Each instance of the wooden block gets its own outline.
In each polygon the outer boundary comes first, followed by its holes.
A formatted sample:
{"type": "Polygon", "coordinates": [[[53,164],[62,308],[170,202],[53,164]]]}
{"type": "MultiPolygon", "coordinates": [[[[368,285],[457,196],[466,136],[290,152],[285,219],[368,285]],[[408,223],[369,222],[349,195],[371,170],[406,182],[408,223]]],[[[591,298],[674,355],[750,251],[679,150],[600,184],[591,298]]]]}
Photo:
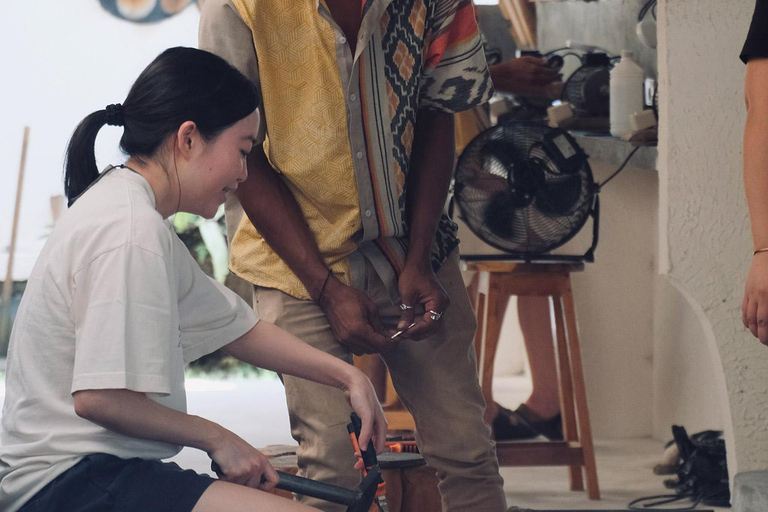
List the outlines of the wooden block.
{"type": "Polygon", "coordinates": [[[403,501],[401,510],[398,512],[441,512],[442,508],[441,497],[438,488],[438,480],[434,469],[427,466],[421,466],[414,468],[409,468],[402,470],[403,501]]]}
{"type": "MultiPolygon", "coordinates": [[[[296,452],[297,446],[293,445],[271,445],[258,449],[267,456],[275,469],[290,474],[296,475],[298,471],[296,452]]],[[[293,493],[279,489],[273,489],[270,493],[289,499],[293,499],[293,493]]]]}

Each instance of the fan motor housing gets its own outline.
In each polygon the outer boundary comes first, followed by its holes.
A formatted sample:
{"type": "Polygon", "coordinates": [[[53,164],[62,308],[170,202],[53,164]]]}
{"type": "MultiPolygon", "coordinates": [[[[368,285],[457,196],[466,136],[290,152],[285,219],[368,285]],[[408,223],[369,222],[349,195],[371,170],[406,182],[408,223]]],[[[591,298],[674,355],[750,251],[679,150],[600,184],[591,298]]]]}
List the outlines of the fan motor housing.
{"type": "Polygon", "coordinates": [[[602,53],[588,53],[582,57],[582,66],[572,73],[564,85],[563,94],[563,99],[591,116],[600,117],[607,117],[610,112],[610,71],[611,65],[609,55],[602,53]]]}

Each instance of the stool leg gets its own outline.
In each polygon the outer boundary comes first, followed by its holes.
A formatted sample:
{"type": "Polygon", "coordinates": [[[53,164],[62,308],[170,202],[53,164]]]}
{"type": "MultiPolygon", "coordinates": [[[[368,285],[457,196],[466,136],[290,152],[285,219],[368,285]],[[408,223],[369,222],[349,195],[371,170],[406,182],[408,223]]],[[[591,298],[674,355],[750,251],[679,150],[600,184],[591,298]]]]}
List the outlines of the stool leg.
{"type": "Polygon", "coordinates": [[[600,499],[593,442],[587,402],[586,391],[581,356],[574,302],[569,279],[567,289],[563,295],[563,303],[567,328],[571,367],[572,368],[575,399],[580,433],[580,439],[583,451],[588,496],[592,501],[600,499]]]}
{"type": "MultiPolygon", "coordinates": [[[[484,285],[481,289],[481,272],[474,273],[466,289],[476,317],[477,326],[474,338],[474,345],[477,361],[477,367],[478,377],[482,384],[482,377],[484,369],[482,359],[485,349],[484,345],[485,323],[487,315],[486,298],[488,293],[487,276],[483,281],[484,285]]],[[[487,402],[486,415],[491,414],[492,417],[495,413],[495,408],[491,412],[492,405],[488,400],[489,396],[486,396],[486,390],[483,388],[483,395],[487,402]]]]}
{"type": "MultiPolygon", "coordinates": [[[[485,331],[482,354],[478,354],[478,358],[482,360],[481,387],[488,406],[486,410],[486,421],[490,424],[496,411],[493,401],[492,386],[494,364],[503,321],[509,299],[509,295],[505,293],[503,277],[493,273],[489,273],[486,300],[485,331]]],[[[481,277],[481,287],[483,280],[481,277]]]]}
{"type": "MultiPolygon", "coordinates": [[[[561,297],[557,296],[551,298],[555,320],[556,334],[555,338],[558,370],[558,377],[560,401],[563,426],[564,441],[570,442],[578,441],[571,368],[569,360],[568,347],[564,323],[564,315],[561,297]]],[[[575,491],[580,491],[584,489],[581,466],[569,466],[570,490],[575,491]]]]}
{"type": "Polygon", "coordinates": [[[474,343],[478,369],[477,367],[478,376],[481,385],[481,389],[486,405],[484,420],[490,425],[497,411],[493,401],[491,388],[486,387],[484,377],[486,371],[484,361],[484,356],[487,349],[485,345],[485,331],[484,331],[487,314],[486,294],[482,293],[478,293],[477,298],[477,330],[475,336],[474,343]]]}
{"type": "Polygon", "coordinates": [[[471,303],[476,315],[480,314],[479,313],[478,308],[479,288],[480,284],[479,282],[480,276],[479,277],[480,271],[474,272],[470,280],[469,284],[467,284],[466,289],[471,303]]]}
{"type": "Polygon", "coordinates": [[[487,298],[489,291],[489,279],[487,271],[486,273],[479,271],[474,273],[468,286],[467,290],[475,313],[477,324],[474,340],[474,345],[476,356],[478,378],[481,384],[481,388],[483,396],[486,402],[486,408],[484,416],[484,420],[490,425],[497,411],[492,401],[492,390],[483,386],[483,376],[485,372],[484,359],[484,355],[486,351],[485,342],[485,324],[488,316],[487,303],[487,298]]]}

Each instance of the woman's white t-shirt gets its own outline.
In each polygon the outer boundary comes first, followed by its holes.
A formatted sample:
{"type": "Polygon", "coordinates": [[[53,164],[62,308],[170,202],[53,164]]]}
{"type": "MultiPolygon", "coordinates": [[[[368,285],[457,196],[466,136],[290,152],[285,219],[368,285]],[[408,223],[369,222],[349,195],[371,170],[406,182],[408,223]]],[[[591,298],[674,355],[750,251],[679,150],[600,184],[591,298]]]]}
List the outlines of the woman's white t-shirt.
{"type": "Polygon", "coordinates": [[[114,168],[78,199],[60,220],[46,244],[32,272],[13,327],[7,361],[6,393],[3,411],[0,450],[0,511],[14,512],[52,480],[90,453],[106,453],[125,458],[163,459],[174,456],[182,447],[124,436],[75,415],[72,392],[90,389],[127,389],[143,393],[166,406],[185,413],[184,364],[219,349],[249,331],[259,319],[241,298],[205,275],[170,226],[155,209],[154,193],[145,178],[127,168],[114,168]]]}

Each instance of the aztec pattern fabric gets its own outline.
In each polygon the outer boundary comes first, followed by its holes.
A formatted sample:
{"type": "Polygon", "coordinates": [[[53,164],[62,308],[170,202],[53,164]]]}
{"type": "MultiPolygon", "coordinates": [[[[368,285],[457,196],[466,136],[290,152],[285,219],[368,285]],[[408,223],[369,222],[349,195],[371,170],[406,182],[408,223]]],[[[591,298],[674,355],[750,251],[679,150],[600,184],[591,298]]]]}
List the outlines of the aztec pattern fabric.
{"type": "MultiPolygon", "coordinates": [[[[429,108],[451,113],[468,110],[486,101],[493,93],[471,0],[362,0],[362,21],[354,55],[322,0],[232,0],[236,11],[251,31],[258,62],[267,136],[265,149],[272,165],[282,174],[315,235],[327,265],[347,283],[359,283],[364,267],[360,254],[370,261],[396,301],[398,276],[403,267],[407,251],[408,235],[405,211],[408,175],[418,109],[429,108]]],[[[310,298],[305,288],[270,249],[245,217],[233,241],[232,269],[256,285],[277,288],[297,298],[310,298]]],[[[443,215],[433,247],[432,265],[436,272],[447,255],[457,246],[456,225],[443,215]]]]}

